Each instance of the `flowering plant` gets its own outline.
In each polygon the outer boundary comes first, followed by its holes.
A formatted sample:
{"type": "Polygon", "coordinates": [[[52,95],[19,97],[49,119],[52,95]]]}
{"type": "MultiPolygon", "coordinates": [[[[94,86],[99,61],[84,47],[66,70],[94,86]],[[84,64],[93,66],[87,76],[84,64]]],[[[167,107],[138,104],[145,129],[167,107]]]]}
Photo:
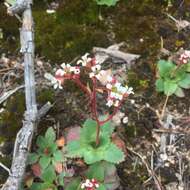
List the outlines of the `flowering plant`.
{"type": "Polygon", "coordinates": [[[83,126],[80,130],[80,138],[76,140],[69,141],[66,147],[67,157],[74,158],[83,158],[86,163],[93,166],[95,163],[96,167],[91,167],[91,172],[90,178],[86,178],[86,182],[77,182],[73,185],[67,187],[66,190],[76,189],[80,184],[80,188],[85,190],[106,189],[102,184],[104,181],[104,177],[100,178],[96,175],[97,166],[101,165],[100,169],[101,173],[105,173],[107,165],[106,163],[112,164],[112,169],[114,165],[123,161],[125,156],[121,149],[116,146],[111,140],[111,136],[113,132],[114,128],[110,121],[120,108],[125,99],[131,94],[133,94],[133,88],[126,85],[122,85],[112,74],[110,70],[103,70],[101,65],[95,58],[91,58],[89,54],[85,54],[81,59],[76,62],[76,65],[64,64],[66,63],[61,64],[60,68],[55,71],[55,76],[48,74],[45,75],[46,78],[50,79],[55,89],[57,88],[62,89],[64,84],[66,80],[70,80],[77,84],[80,88],[89,98],[92,116],[92,119],[87,119],[83,126]],[[105,103],[108,108],[114,108],[110,115],[106,113],[104,117],[100,117],[97,110],[97,93],[101,93],[101,94],[106,96],[106,103],[105,103]],[[87,75],[90,81],[90,85],[86,82],[81,79],[81,75],[87,75]],[[98,183],[98,178],[101,183],[98,183]],[[102,162],[104,163],[102,166],[102,162]]]}

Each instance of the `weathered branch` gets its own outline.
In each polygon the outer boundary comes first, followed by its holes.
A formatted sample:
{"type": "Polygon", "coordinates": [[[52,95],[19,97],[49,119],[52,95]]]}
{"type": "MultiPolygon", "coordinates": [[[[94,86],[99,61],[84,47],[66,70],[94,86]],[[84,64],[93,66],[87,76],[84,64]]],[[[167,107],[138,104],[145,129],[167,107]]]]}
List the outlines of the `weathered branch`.
{"type": "Polygon", "coordinates": [[[23,24],[21,30],[20,28],[21,53],[23,53],[24,59],[24,72],[25,90],[25,94],[26,110],[24,115],[23,126],[17,134],[15,142],[13,157],[12,165],[10,170],[10,174],[6,182],[1,190],[19,190],[20,185],[22,181],[25,171],[27,159],[31,144],[34,131],[39,120],[41,116],[45,115],[45,113],[52,107],[49,103],[42,107],[38,115],[36,101],[35,85],[34,74],[34,34],[33,21],[31,9],[31,4],[32,4],[31,0],[17,0],[15,4],[7,10],[12,14],[22,13],[23,17],[23,24]]]}

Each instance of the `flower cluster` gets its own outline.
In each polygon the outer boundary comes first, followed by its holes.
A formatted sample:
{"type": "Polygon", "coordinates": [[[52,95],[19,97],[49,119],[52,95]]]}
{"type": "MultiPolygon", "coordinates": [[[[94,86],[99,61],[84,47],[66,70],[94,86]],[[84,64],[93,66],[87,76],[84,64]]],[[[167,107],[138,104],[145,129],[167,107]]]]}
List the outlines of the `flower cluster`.
{"type": "Polygon", "coordinates": [[[130,94],[133,94],[133,88],[126,86],[122,86],[122,84],[118,81],[117,81],[115,77],[111,76],[111,73],[106,70],[102,70],[101,65],[95,58],[91,58],[87,52],[85,55],[81,57],[81,59],[77,61],[76,66],[72,66],[69,64],[62,63],[61,68],[56,71],[54,79],[51,79],[52,83],[54,86],[54,88],[58,88],[57,87],[61,89],[65,79],[73,79],[71,80],[79,79],[80,77],[81,70],[79,70],[83,67],[85,67],[89,73],[89,77],[94,80],[95,79],[97,79],[105,88],[108,94],[106,106],[110,107],[112,106],[119,107],[121,101],[130,94]]]}
{"type": "Polygon", "coordinates": [[[116,107],[118,107],[121,100],[126,97],[130,94],[134,94],[133,89],[132,87],[124,86],[122,86],[120,82],[117,81],[114,77],[108,76],[107,78],[107,82],[106,87],[109,91],[107,100],[107,104],[105,104],[109,107],[111,107],[113,105],[116,107]]]}
{"type": "Polygon", "coordinates": [[[179,63],[182,64],[187,64],[190,60],[190,51],[185,50],[184,53],[181,54],[179,58],[179,63]]]}
{"type": "Polygon", "coordinates": [[[84,181],[81,185],[81,189],[90,190],[97,190],[95,189],[99,188],[99,184],[98,184],[97,180],[93,179],[89,180],[91,179],[86,179],[85,182],[84,181]]]}

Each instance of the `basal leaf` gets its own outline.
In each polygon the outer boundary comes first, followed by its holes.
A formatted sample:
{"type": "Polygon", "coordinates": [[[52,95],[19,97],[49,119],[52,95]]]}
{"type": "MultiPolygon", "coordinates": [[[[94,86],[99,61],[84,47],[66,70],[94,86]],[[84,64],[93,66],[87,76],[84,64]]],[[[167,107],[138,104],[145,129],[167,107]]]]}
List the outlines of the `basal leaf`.
{"type": "Polygon", "coordinates": [[[56,174],[53,166],[51,165],[49,165],[43,172],[41,176],[41,179],[46,182],[51,183],[49,184],[53,183],[53,182],[56,178],[56,174]]]}
{"type": "Polygon", "coordinates": [[[189,72],[190,72],[190,62],[189,64],[188,62],[186,71],[189,72]]]}
{"type": "Polygon", "coordinates": [[[81,178],[80,180],[80,178],[76,178],[78,179],[75,179],[67,185],[66,189],[64,190],[75,190],[80,189],[81,178]]]}
{"type": "Polygon", "coordinates": [[[105,160],[109,162],[117,164],[123,161],[124,161],[125,157],[124,153],[114,144],[112,142],[109,147],[106,151],[104,157],[105,160]]]}
{"type": "Polygon", "coordinates": [[[96,130],[97,122],[91,119],[87,119],[84,124],[83,127],[80,132],[80,140],[83,141],[87,142],[91,142],[95,141],[96,137],[96,130]]]}
{"type": "Polygon", "coordinates": [[[43,136],[39,135],[41,136],[38,136],[36,143],[42,152],[44,151],[44,149],[48,147],[48,145],[46,140],[43,136]]]}
{"type": "Polygon", "coordinates": [[[99,181],[104,181],[104,177],[105,169],[103,163],[104,162],[97,162],[91,165],[90,166],[86,174],[87,178],[89,179],[93,179],[93,178],[98,180],[99,181]]]}
{"type": "Polygon", "coordinates": [[[46,183],[42,183],[36,182],[34,183],[33,183],[30,189],[31,190],[43,190],[50,189],[54,189],[55,186],[52,184],[46,183]]]}
{"type": "Polygon", "coordinates": [[[48,167],[49,163],[50,165],[51,158],[45,155],[41,157],[39,161],[40,166],[42,169],[43,170],[48,167]]]}
{"type": "Polygon", "coordinates": [[[48,144],[50,145],[55,142],[56,138],[56,135],[54,130],[51,126],[50,129],[49,127],[45,134],[45,138],[48,144]]]}
{"type": "Polygon", "coordinates": [[[36,163],[38,161],[39,157],[39,155],[35,153],[30,153],[28,157],[28,159],[27,163],[31,165],[32,164],[36,163]]]}
{"type": "Polygon", "coordinates": [[[84,161],[88,164],[92,164],[99,161],[104,160],[104,150],[100,150],[92,149],[90,150],[84,150],[83,154],[84,158],[84,161]]]}
{"type": "Polygon", "coordinates": [[[83,150],[81,150],[80,143],[79,141],[72,141],[68,143],[66,147],[67,153],[68,151],[67,156],[70,157],[81,157],[83,154],[83,150]]]}
{"type": "Polygon", "coordinates": [[[164,81],[161,79],[157,79],[156,82],[156,89],[159,93],[160,92],[164,91],[164,81]]]}
{"type": "Polygon", "coordinates": [[[100,184],[99,188],[96,190],[106,190],[106,187],[102,184],[100,184]]]}
{"type": "Polygon", "coordinates": [[[179,83],[178,83],[180,87],[187,89],[189,89],[190,87],[190,74],[186,74],[183,80],[179,81],[179,83]]]}
{"type": "Polygon", "coordinates": [[[173,62],[164,60],[160,60],[158,63],[158,67],[159,75],[162,77],[166,77],[170,75],[172,71],[176,68],[176,66],[173,62]]]}
{"type": "Polygon", "coordinates": [[[56,162],[60,162],[63,161],[63,155],[62,151],[58,150],[53,154],[53,157],[56,162]]]}
{"type": "Polygon", "coordinates": [[[65,172],[61,172],[63,173],[60,173],[58,177],[58,181],[59,185],[64,186],[64,182],[65,172]]]}
{"type": "Polygon", "coordinates": [[[120,0],[96,0],[97,4],[99,5],[103,5],[112,6],[116,5],[116,3],[120,0]]]}
{"type": "Polygon", "coordinates": [[[169,96],[173,94],[177,89],[178,85],[174,82],[171,80],[166,80],[168,81],[164,81],[164,91],[165,95],[168,95],[169,96]]]}
{"type": "Polygon", "coordinates": [[[114,130],[114,127],[111,123],[111,121],[106,122],[103,126],[102,125],[100,129],[103,136],[105,135],[109,137],[110,137],[114,130]]]}
{"type": "Polygon", "coordinates": [[[177,97],[184,97],[185,95],[183,91],[179,86],[174,93],[177,97]]]}

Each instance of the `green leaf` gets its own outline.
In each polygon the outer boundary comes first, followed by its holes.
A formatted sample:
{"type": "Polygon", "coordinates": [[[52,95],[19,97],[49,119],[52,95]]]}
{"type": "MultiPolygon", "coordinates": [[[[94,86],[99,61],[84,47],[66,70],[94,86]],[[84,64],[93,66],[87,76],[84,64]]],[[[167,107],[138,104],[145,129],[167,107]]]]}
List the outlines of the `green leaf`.
{"type": "Polygon", "coordinates": [[[76,190],[80,189],[80,186],[81,180],[82,179],[79,178],[75,179],[67,185],[66,189],[64,190],[76,190]]]}
{"type": "Polygon", "coordinates": [[[38,136],[36,143],[42,152],[44,151],[44,149],[48,147],[48,145],[46,139],[40,135],[41,136],[38,136]]]}
{"type": "Polygon", "coordinates": [[[16,0],[6,0],[6,2],[12,6],[13,5],[16,3],[16,0]]]}
{"type": "Polygon", "coordinates": [[[190,74],[186,74],[184,79],[180,81],[178,82],[180,83],[178,83],[180,87],[187,89],[189,89],[190,87],[190,74]]]}
{"type": "Polygon", "coordinates": [[[66,149],[68,153],[67,156],[72,158],[77,157],[81,157],[82,155],[80,144],[81,143],[77,140],[75,141],[71,141],[67,144],[66,149]]]}
{"type": "Polygon", "coordinates": [[[106,161],[117,164],[123,161],[124,161],[125,157],[124,153],[121,151],[122,150],[118,148],[115,144],[111,143],[108,149],[106,150],[104,158],[106,161]]]}
{"type": "Polygon", "coordinates": [[[64,182],[65,172],[61,172],[63,173],[60,173],[58,177],[58,181],[59,185],[64,186],[64,182]]]}
{"type": "Polygon", "coordinates": [[[56,178],[56,174],[53,166],[51,165],[49,165],[43,172],[41,176],[41,179],[46,182],[50,183],[54,183],[53,182],[56,178]]]}
{"type": "Polygon", "coordinates": [[[88,164],[92,164],[99,161],[104,160],[104,151],[103,151],[99,149],[94,149],[92,148],[89,150],[84,149],[83,153],[84,159],[84,161],[88,164]]]}
{"type": "Polygon", "coordinates": [[[106,190],[106,187],[102,184],[100,184],[99,188],[96,190],[106,190]]]}
{"type": "Polygon", "coordinates": [[[45,134],[45,138],[48,144],[50,145],[55,142],[56,138],[55,132],[53,128],[52,127],[48,128],[48,129],[45,134]]]}
{"type": "Polygon", "coordinates": [[[116,5],[116,3],[120,0],[96,0],[97,4],[99,5],[103,5],[112,6],[116,5]]]}
{"type": "Polygon", "coordinates": [[[188,63],[187,66],[186,71],[189,72],[190,72],[190,63],[188,63]]]}
{"type": "Polygon", "coordinates": [[[104,177],[105,169],[103,163],[104,162],[97,162],[91,165],[90,166],[86,174],[86,175],[88,178],[89,179],[93,179],[93,178],[98,180],[99,181],[104,181],[104,177]]]}
{"type": "Polygon", "coordinates": [[[44,190],[49,188],[53,188],[56,187],[52,184],[47,183],[43,183],[35,182],[35,184],[34,182],[30,188],[30,190],[44,190]]]}
{"type": "Polygon", "coordinates": [[[106,136],[105,135],[109,137],[111,136],[114,130],[114,127],[111,123],[111,121],[106,122],[102,127],[101,125],[100,131],[101,129],[102,136],[106,136]]]}
{"type": "Polygon", "coordinates": [[[164,91],[164,81],[161,79],[157,79],[156,82],[156,89],[159,93],[160,92],[164,91]]]}
{"type": "Polygon", "coordinates": [[[50,163],[51,162],[51,158],[45,155],[41,157],[39,161],[39,163],[43,171],[45,168],[47,168],[47,167],[50,163]]]}
{"type": "Polygon", "coordinates": [[[28,157],[27,163],[31,165],[37,162],[39,158],[39,155],[35,153],[30,153],[28,157]]]}
{"type": "Polygon", "coordinates": [[[96,130],[97,122],[91,119],[87,119],[84,124],[83,127],[80,132],[80,140],[86,142],[91,142],[95,141],[96,137],[96,130]]]}
{"type": "Polygon", "coordinates": [[[53,154],[54,161],[59,162],[63,161],[63,155],[62,151],[58,150],[53,154]]]}
{"type": "Polygon", "coordinates": [[[168,81],[164,81],[164,91],[165,95],[168,95],[169,96],[173,94],[177,89],[178,85],[174,82],[171,80],[166,80],[168,81]]]}
{"type": "Polygon", "coordinates": [[[50,154],[52,154],[57,151],[58,148],[56,143],[55,142],[53,143],[50,145],[49,145],[48,149],[50,154]]]}
{"type": "Polygon", "coordinates": [[[179,86],[174,93],[177,97],[184,97],[185,95],[183,91],[179,86]]]}
{"type": "Polygon", "coordinates": [[[160,60],[158,63],[159,76],[160,75],[162,77],[166,77],[170,76],[171,72],[176,68],[176,65],[171,61],[160,60]]]}

